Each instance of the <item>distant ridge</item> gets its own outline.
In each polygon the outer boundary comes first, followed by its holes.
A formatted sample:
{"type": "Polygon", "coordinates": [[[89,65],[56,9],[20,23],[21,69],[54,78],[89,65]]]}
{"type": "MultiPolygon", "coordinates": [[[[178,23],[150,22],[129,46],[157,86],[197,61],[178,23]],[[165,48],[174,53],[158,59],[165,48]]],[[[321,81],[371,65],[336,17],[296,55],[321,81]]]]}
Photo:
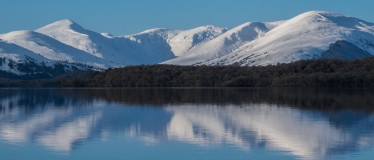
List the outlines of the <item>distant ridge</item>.
{"type": "Polygon", "coordinates": [[[315,59],[342,59],[347,60],[367,57],[374,55],[374,24],[366,21],[336,13],[321,11],[310,11],[299,15],[289,20],[274,22],[248,22],[232,29],[208,25],[188,30],[176,30],[161,28],[152,29],[136,34],[121,36],[114,36],[107,33],[99,33],[86,29],[72,20],[67,19],[55,22],[33,31],[16,31],[0,35],[0,57],[5,62],[0,64],[0,71],[8,72],[16,75],[33,74],[37,71],[29,72],[18,68],[19,64],[31,63],[35,65],[47,67],[63,64],[67,71],[73,68],[84,70],[101,70],[132,65],[153,64],[198,65],[235,65],[244,66],[265,65],[281,63],[288,63],[300,60],[315,59]],[[344,45],[344,50],[349,52],[343,52],[335,47],[334,52],[340,52],[332,54],[330,46],[334,44],[341,44],[342,41],[348,45],[344,45]]]}

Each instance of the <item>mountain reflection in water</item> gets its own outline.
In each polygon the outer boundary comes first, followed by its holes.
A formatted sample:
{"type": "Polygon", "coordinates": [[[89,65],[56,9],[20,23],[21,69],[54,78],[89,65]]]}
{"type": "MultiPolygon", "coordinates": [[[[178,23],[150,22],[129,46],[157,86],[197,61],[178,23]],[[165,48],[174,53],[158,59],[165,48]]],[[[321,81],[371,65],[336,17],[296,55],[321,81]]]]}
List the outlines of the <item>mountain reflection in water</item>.
{"type": "Polygon", "coordinates": [[[2,89],[0,93],[0,140],[12,144],[21,144],[27,142],[36,143],[56,152],[71,152],[92,140],[104,138],[117,133],[144,140],[145,143],[160,143],[166,141],[174,141],[196,145],[202,147],[212,147],[228,144],[236,146],[238,150],[249,151],[257,148],[284,151],[294,156],[304,159],[324,159],[334,155],[349,154],[374,147],[374,107],[373,92],[366,90],[320,90],[312,89],[308,90],[288,89],[82,89],[78,90],[30,89],[2,89]]]}

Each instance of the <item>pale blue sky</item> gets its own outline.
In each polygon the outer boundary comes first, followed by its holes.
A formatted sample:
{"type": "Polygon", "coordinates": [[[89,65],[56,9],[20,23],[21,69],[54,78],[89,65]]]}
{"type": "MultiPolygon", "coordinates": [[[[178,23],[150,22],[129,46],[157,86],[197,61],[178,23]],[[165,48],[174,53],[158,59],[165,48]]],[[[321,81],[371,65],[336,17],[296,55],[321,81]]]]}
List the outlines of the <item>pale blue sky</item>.
{"type": "Polygon", "coordinates": [[[32,30],[55,21],[68,18],[73,20],[80,24],[85,28],[99,32],[107,32],[117,35],[122,35],[140,32],[146,29],[161,27],[175,29],[186,29],[209,24],[231,28],[248,21],[271,21],[288,19],[303,12],[313,10],[322,10],[342,13],[343,14],[356,17],[367,21],[374,22],[374,0],[1,0],[0,5],[0,33],[3,33],[15,30],[32,30]]]}

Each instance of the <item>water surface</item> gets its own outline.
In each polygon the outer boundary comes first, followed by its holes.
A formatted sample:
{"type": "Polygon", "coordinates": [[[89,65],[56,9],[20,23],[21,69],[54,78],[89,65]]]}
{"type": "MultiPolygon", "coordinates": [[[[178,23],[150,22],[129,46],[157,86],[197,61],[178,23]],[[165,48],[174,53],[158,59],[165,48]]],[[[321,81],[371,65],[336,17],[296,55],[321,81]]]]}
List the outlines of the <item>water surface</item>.
{"type": "Polygon", "coordinates": [[[92,159],[174,159],[324,159],[371,159],[374,154],[374,92],[369,90],[295,89],[1,89],[0,94],[0,159],[92,159]]]}

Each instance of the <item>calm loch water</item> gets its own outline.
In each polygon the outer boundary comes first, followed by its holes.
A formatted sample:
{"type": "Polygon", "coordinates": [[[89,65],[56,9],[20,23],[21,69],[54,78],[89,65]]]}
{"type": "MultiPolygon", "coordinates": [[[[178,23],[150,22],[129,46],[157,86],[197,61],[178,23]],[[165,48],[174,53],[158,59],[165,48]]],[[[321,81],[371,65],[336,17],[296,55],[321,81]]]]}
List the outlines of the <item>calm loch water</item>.
{"type": "Polygon", "coordinates": [[[346,159],[372,159],[374,155],[374,91],[366,90],[268,89],[79,89],[1,89],[0,94],[0,159],[16,160],[21,159],[35,160],[46,159],[74,159],[78,160],[87,159],[93,160],[112,159],[158,159],[169,160],[212,159],[216,160],[239,159],[346,159]]]}

